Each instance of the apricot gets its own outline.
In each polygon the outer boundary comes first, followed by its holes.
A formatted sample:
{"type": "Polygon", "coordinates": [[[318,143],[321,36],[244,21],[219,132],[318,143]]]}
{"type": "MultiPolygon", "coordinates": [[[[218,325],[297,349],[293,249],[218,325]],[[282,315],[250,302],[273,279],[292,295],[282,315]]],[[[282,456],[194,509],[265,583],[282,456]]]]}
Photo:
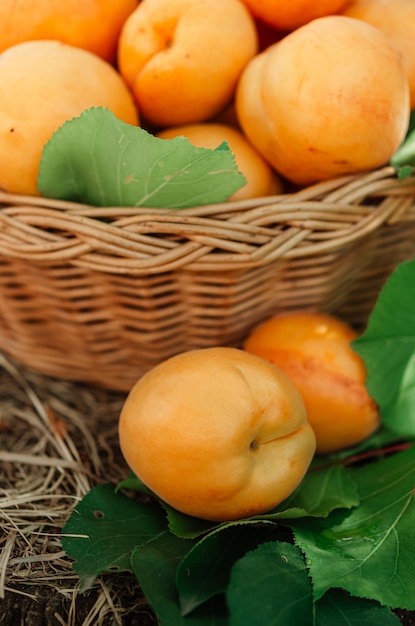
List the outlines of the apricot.
{"type": "Polygon", "coordinates": [[[34,40],[56,40],[88,50],[110,62],[115,62],[119,34],[122,26],[127,17],[135,10],[138,0],[68,0],[62,1],[50,0],[0,0],[0,22],[1,26],[0,43],[0,52],[19,43],[34,40]]]}
{"type": "Polygon", "coordinates": [[[410,111],[409,86],[400,52],[387,36],[377,28],[363,21],[343,16],[329,16],[317,19],[296,30],[258,55],[248,63],[240,79],[236,93],[235,104],[238,119],[244,134],[277,171],[295,184],[306,185],[344,174],[361,172],[379,167],[387,163],[404,138],[408,128],[410,111]]]}
{"type": "Polygon", "coordinates": [[[142,376],[131,389],[122,408],[119,420],[119,441],[125,460],[136,475],[165,502],[186,514],[213,521],[233,520],[266,512],[288,497],[303,479],[315,452],[315,436],[307,420],[302,398],[292,381],[279,369],[265,360],[236,348],[215,347],[184,352],[164,361],[142,376]]]}
{"type": "Polygon", "coordinates": [[[282,193],[282,185],[281,180],[268,163],[256,150],[239,130],[229,125],[214,123],[199,123],[170,127],[159,132],[157,136],[167,139],[179,136],[185,136],[194,146],[214,149],[222,143],[227,142],[235,157],[235,161],[239,170],[247,180],[246,184],[231,196],[230,200],[239,200],[282,193]]]}
{"type": "Polygon", "coordinates": [[[338,13],[347,5],[348,0],[290,0],[288,3],[287,0],[242,0],[254,17],[263,21],[278,30],[288,32],[292,31],[317,18],[338,13]]]}
{"type": "Polygon", "coordinates": [[[329,314],[305,312],[296,312],[277,315],[268,319],[254,327],[244,342],[244,350],[262,357],[281,368],[291,379],[300,391],[306,407],[308,420],[316,435],[316,453],[321,454],[329,453],[349,447],[364,440],[376,431],[380,423],[380,419],[377,405],[369,395],[365,385],[366,369],[361,357],[352,349],[351,343],[357,336],[357,332],[345,322],[329,314]]]}
{"type": "Polygon", "coordinates": [[[0,186],[8,191],[23,194],[38,195],[37,180],[40,160],[43,147],[60,125],[92,106],[108,107],[119,119],[134,125],[139,123],[138,111],[128,88],[113,66],[96,55],[85,50],[55,41],[33,41],[22,43],[7,49],[0,56],[0,186]]]}
{"type": "Polygon", "coordinates": [[[369,23],[378,28],[388,36],[401,51],[408,78],[410,89],[411,108],[415,109],[415,4],[413,0],[349,0],[348,4],[342,12],[343,15],[362,20],[369,23]]]}
{"type": "Polygon", "coordinates": [[[253,19],[247,8],[238,0],[143,0],[125,22],[119,38],[118,53],[118,67],[133,93],[143,117],[151,124],[161,127],[205,121],[218,113],[232,99],[241,71],[258,50],[258,37],[253,19]]]}

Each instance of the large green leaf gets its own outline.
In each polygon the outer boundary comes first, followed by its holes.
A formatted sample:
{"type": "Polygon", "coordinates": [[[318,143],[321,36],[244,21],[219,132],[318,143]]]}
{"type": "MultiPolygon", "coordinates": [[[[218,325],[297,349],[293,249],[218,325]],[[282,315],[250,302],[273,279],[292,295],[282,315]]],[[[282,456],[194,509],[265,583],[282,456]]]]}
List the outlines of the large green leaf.
{"type": "Polygon", "coordinates": [[[227,611],[222,596],[216,596],[204,604],[198,612],[197,608],[191,615],[184,617],[181,611],[176,584],[176,568],[192,544],[189,540],[181,539],[171,534],[167,535],[163,535],[139,547],[133,552],[131,560],[133,570],[148,601],[159,620],[162,626],[228,626],[227,611]]]}
{"type": "Polygon", "coordinates": [[[261,543],[278,538],[279,530],[276,524],[271,522],[256,522],[251,520],[235,524],[225,525],[204,537],[188,551],[178,567],[176,579],[180,597],[180,603],[183,615],[187,615],[197,607],[213,596],[226,591],[229,580],[231,569],[234,563],[247,552],[255,548],[261,543]]]}
{"type": "Polygon", "coordinates": [[[332,511],[339,508],[350,508],[356,506],[359,501],[359,496],[354,482],[350,474],[340,465],[330,467],[316,471],[309,471],[295,491],[275,509],[261,517],[265,519],[292,519],[311,516],[315,517],[325,517],[332,511]]]}
{"type": "Polygon", "coordinates": [[[381,292],[369,319],[365,332],[353,342],[353,348],[363,359],[368,371],[366,384],[370,394],[378,404],[384,424],[392,431],[408,436],[415,435],[415,261],[411,260],[399,265],[388,279],[381,292]]]}
{"type": "Polygon", "coordinates": [[[413,557],[415,553],[415,507],[414,496],[415,474],[415,446],[380,461],[354,469],[353,474],[360,493],[360,504],[350,512],[335,511],[326,519],[297,520],[293,526],[296,542],[305,553],[313,583],[315,598],[320,598],[329,588],[341,588],[356,596],[375,600],[392,608],[405,608],[415,611],[415,579],[413,565],[413,557]]]}
{"type": "Polygon", "coordinates": [[[297,624],[303,626],[313,626],[313,607],[312,590],[302,554],[298,548],[288,543],[278,542],[262,543],[256,550],[248,553],[238,561],[232,569],[230,582],[227,592],[227,597],[230,613],[230,626],[293,626],[297,624]]]}
{"type": "Polygon", "coordinates": [[[316,617],[315,622],[315,626],[399,626],[400,622],[398,618],[388,607],[382,606],[378,603],[374,601],[357,598],[339,589],[332,589],[324,595],[324,597],[316,603],[315,612],[316,617]]]}
{"type": "Polygon", "coordinates": [[[81,115],[66,122],[55,132],[43,149],[38,178],[38,189],[43,196],[75,201],[96,206],[138,206],[180,208],[225,201],[236,191],[246,183],[245,177],[238,171],[234,156],[226,142],[214,150],[194,147],[186,138],[162,139],[156,137],[142,128],[127,124],[116,117],[106,108],[93,107],[84,111],[81,115]]]}
{"type": "Polygon", "coordinates": [[[155,537],[159,538],[165,534],[170,535],[166,525],[165,517],[161,508],[155,501],[140,502],[132,500],[122,493],[116,493],[114,485],[106,483],[95,487],[86,494],[72,512],[63,529],[63,534],[61,539],[63,548],[69,557],[76,560],[72,566],[80,577],[82,590],[89,588],[101,573],[131,570],[131,554],[136,547],[146,543],[155,537]]]}

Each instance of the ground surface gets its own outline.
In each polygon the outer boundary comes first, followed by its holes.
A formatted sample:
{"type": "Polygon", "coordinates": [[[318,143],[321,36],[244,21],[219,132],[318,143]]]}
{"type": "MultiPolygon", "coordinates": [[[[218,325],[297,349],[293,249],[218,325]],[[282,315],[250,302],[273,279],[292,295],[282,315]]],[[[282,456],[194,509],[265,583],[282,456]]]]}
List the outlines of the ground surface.
{"type": "MultiPolygon", "coordinates": [[[[92,589],[83,594],[79,594],[79,581],[60,545],[59,534],[73,506],[96,483],[110,481],[117,482],[126,476],[127,469],[119,451],[117,432],[117,420],[125,395],[49,378],[26,371],[0,353],[0,626],[157,626],[157,621],[133,576],[127,574],[100,578],[92,589]]],[[[415,613],[399,611],[402,626],[415,626],[415,613]]]]}

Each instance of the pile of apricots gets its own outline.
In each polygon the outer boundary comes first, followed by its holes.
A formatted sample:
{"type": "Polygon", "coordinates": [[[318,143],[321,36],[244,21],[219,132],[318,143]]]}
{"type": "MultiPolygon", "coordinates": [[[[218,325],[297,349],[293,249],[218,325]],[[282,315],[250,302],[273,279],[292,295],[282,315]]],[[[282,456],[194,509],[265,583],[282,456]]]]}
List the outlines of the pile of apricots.
{"type": "Polygon", "coordinates": [[[104,106],[128,124],[139,125],[163,139],[183,134],[196,146],[213,148],[226,140],[247,183],[231,200],[283,193],[287,185],[300,187],[343,174],[363,172],[386,164],[405,136],[415,99],[415,8],[413,0],[270,0],[69,0],[63,3],[51,0],[2,0],[0,7],[0,187],[13,193],[38,195],[37,178],[42,148],[59,126],[91,106],[104,106]]]}

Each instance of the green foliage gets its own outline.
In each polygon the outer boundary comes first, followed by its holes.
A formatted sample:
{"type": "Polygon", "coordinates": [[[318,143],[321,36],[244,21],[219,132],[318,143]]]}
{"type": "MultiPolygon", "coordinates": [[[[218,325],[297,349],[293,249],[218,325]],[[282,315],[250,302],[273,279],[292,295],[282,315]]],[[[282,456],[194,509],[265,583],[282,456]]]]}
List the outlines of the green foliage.
{"type": "Polygon", "coordinates": [[[349,511],[335,511],[327,519],[311,519],[297,523],[294,527],[295,540],[305,554],[313,584],[314,596],[317,600],[329,589],[339,587],[358,597],[373,599],[392,608],[404,607],[415,611],[415,580],[413,568],[415,513],[414,488],[415,482],[415,446],[411,448],[375,463],[371,463],[352,470],[360,495],[360,505],[349,511]]]}
{"type": "Polygon", "coordinates": [[[134,502],[124,494],[116,492],[114,484],[103,484],[91,489],[77,506],[63,529],[62,548],[75,559],[74,568],[81,580],[81,589],[88,589],[100,573],[131,570],[131,552],[135,547],[148,543],[151,539],[168,533],[161,509],[157,503],[153,501],[144,504],[138,501],[134,502]]]}
{"type": "Polygon", "coordinates": [[[279,533],[277,525],[269,521],[257,522],[252,519],[231,524],[224,524],[204,537],[191,548],[178,567],[176,575],[176,579],[179,592],[182,614],[186,615],[210,598],[220,593],[225,593],[229,582],[230,573],[236,561],[265,541],[270,540],[277,541],[279,533]]]}
{"type": "Polygon", "coordinates": [[[412,110],[410,118],[407,133],[405,139],[395,152],[390,161],[391,164],[395,169],[399,178],[402,179],[411,176],[415,170],[415,110],[412,110]]]}
{"type": "Polygon", "coordinates": [[[379,405],[383,423],[377,433],[357,446],[331,455],[316,457],[303,481],[291,496],[268,514],[231,522],[214,523],[184,515],[159,500],[132,474],[117,486],[101,485],[93,489],[75,508],[64,529],[63,543],[85,590],[103,572],[131,569],[159,620],[165,626],[281,626],[299,623],[305,626],[396,626],[400,622],[391,609],[400,608],[415,610],[415,583],[412,560],[415,549],[415,511],[414,496],[415,474],[415,261],[409,261],[397,267],[382,290],[365,330],[353,344],[368,368],[367,388],[379,405]],[[134,497],[124,495],[127,488],[134,497]]]}
{"type": "Polygon", "coordinates": [[[396,615],[387,607],[381,606],[377,602],[369,600],[361,600],[354,597],[343,591],[336,589],[332,589],[320,600],[315,604],[316,612],[315,626],[399,626],[400,621],[396,615]]]}
{"type": "Polygon", "coordinates": [[[353,343],[354,350],[364,359],[368,370],[367,387],[370,394],[380,406],[383,423],[393,432],[403,435],[415,436],[415,278],[415,260],[400,264],[384,286],[370,317],[366,330],[353,343]]]}
{"type": "Polygon", "coordinates": [[[247,182],[245,177],[238,171],[233,154],[225,142],[216,149],[196,148],[185,138],[161,139],[142,129],[119,120],[107,108],[93,107],[83,112],[80,116],[66,122],[55,132],[43,149],[38,178],[38,189],[43,196],[79,202],[96,206],[132,206],[141,207],[182,208],[225,201],[247,182]]]}
{"type": "Polygon", "coordinates": [[[275,510],[268,513],[266,517],[270,519],[291,519],[307,517],[324,517],[337,508],[349,508],[355,506],[359,503],[359,496],[354,482],[341,464],[328,467],[320,469],[316,468],[308,472],[296,490],[281,504],[275,510]]]}
{"type": "Polygon", "coordinates": [[[264,543],[255,550],[249,552],[237,562],[233,569],[227,594],[227,598],[230,614],[230,626],[292,626],[296,624],[313,625],[313,610],[312,587],[304,563],[303,557],[299,549],[288,543],[278,542],[264,543]]]}

